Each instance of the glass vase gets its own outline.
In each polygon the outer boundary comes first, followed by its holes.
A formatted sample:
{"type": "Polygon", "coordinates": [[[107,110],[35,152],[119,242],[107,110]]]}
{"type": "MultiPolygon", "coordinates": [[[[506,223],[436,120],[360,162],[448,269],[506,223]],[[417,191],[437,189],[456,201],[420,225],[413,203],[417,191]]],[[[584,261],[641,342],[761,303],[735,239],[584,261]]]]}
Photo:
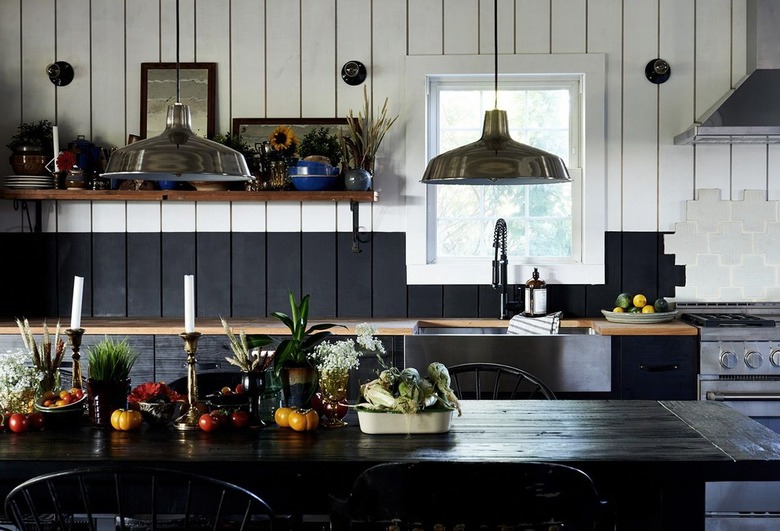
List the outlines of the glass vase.
{"type": "Polygon", "coordinates": [[[347,424],[338,413],[342,403],[346,400],[349,377],[349,370],[345,369],[321,369],[320,372],[319,382],[324,418],[322,425],[327,428],[340,428],[346,426],[347,424]]]}

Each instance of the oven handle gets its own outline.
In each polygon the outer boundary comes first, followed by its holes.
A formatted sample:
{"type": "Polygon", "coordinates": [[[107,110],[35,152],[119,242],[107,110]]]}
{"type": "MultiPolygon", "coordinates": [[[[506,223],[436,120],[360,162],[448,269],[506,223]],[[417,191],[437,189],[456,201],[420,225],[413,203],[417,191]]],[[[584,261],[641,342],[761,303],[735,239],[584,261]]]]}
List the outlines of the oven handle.
{"type": "Polygon", "coordinates": [[[780,401],[780,395],[772,394],[736,394],[708,391],[706,394],[706,400],[723,401],[780,401]]]}

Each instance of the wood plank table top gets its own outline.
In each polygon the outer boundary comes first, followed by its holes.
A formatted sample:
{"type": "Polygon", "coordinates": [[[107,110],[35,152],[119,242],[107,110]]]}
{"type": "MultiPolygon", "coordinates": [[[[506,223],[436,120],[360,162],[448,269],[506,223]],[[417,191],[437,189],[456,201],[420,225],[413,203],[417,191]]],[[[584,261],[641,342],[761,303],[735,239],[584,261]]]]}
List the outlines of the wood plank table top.
{"type": "Polygon", "coordinates": [[[85,427],[0,435],[0,496],[15,484],[38,473],[78,466],[115,463],[156,465],[199,471],[240,482],[259,491],[283,508],[291,501],[279,492],[300,489],[307,491],[307,511],[322,511],[330,494],[346,492],[355,476],[370,465],[392,461],[459,461],[482,462],[543,461],[575,465],[590,473],[603,493],[620,500],[624,518],[635,518],[636,500],[658,496],[666,500],[656,519],[644,517],[626,524],[638,529],[674,529],[666,519],[673,511],[677,522],[681,510],[703,513],[703,485],[705,481],[780,479],[780,435],[723,404],[703,401],[656,402],[652,401],[560,400],[556,401],[464,401],[462,417],[454,416],[450,432],[442,434],[372,435],[362,433],[351,413],[347,428],[300,433],[274,426],[243,431],[208,433],[146,428],[131,433],[85,427]],[[669,506],[669,499],[682,497],[686,506],[669,506]],[[312,485],[320,485],[321,493],[312,495],[312,485]],[[332,478],[322,486],[322,477],[332,478]]]}

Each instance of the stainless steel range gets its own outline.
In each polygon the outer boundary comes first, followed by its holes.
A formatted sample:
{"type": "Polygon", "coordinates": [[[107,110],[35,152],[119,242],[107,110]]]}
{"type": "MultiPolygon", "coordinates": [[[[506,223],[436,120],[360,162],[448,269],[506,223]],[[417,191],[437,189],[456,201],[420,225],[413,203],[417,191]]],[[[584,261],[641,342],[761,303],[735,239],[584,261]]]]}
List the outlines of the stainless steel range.
{"type": "MultiPolygon", "coordinates": [[[[698,393],[699,399],[721,401],[753,418],[774,431],[780,433],[780,326],[776,325],[780,318],[780,303],[677,304],[680,320],[696,326],[699,330],[699,358],[698,393]]],[[[706,531],[780,529],[780,482],[730,482],[708,483],[706,487],[706,531]]]]}

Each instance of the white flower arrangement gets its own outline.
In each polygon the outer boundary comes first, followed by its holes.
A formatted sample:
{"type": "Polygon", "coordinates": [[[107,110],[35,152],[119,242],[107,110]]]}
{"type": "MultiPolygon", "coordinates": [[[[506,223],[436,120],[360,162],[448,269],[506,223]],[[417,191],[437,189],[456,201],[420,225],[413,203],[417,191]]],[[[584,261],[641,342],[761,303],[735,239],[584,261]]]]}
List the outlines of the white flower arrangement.
{"type": "Polygon", "coordinates": [[[318,345],[309,357],[312,363],[322,371],[337,370],[350,370],[358,368],[360,351],[356,347],[356,343],[363,350],[385,353],[384,346],[380,340],[374,337],[376,329],[368,323],[361,323],[356,326],[357,341],[350,339],[346,339],[333,342],[324,342],[318,345]]]}
{"type": "Polygon", "coordinates": [[[29,353],[24,350],[10,350],[0,354],[0,410],[25,413],[30,411],[31,403],[45,373],[33,366],[27,364],[29,353]]]}

